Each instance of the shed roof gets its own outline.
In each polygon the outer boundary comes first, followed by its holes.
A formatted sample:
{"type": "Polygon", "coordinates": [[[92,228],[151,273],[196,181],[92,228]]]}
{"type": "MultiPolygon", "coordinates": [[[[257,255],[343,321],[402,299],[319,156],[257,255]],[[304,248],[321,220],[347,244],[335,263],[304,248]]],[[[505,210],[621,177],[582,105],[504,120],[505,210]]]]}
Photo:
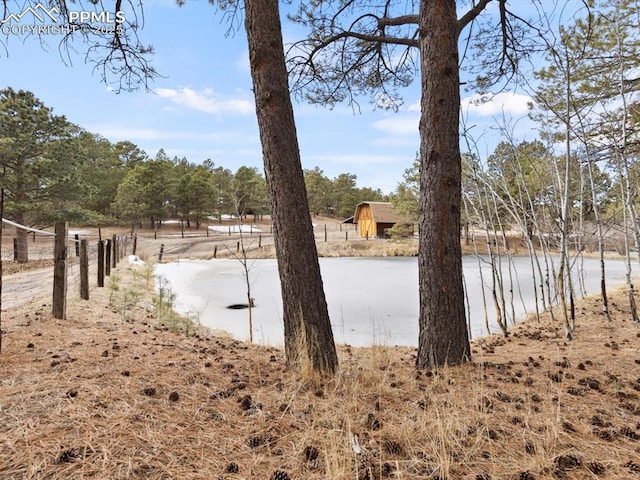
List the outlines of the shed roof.
{"type": "Polygon", "coordinates": [[[358,217],[358,210],[365,205],[369,205],[371,209],[374,220],[378,223],[397,223],[405,220],[395,212],[392,202],[361,202],[356,206],[355,219],[358,217]]]}

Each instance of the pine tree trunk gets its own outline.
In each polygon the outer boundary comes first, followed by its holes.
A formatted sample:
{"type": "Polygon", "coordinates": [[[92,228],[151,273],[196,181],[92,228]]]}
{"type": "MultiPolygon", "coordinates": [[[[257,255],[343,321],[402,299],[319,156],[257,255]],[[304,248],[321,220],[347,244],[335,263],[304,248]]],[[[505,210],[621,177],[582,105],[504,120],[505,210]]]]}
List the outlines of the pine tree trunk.
{"type": "Polygon", "coordinates": [[[420,35],[422,90],[420,130],[421,181],[419,226],[419,293],[420,299],[419,338],[417,368],[426,368],[463,363],[470,359],[470,347],[465,316],[460,238],[461,176],[461,160],[459,144],[459,109],[460,105],[458,52],[457,48],[458,30],[455,0],[420,0],[420,35]]]}
{"type": "Polygon", "coordinates": [[[309,368],[314,371],[331,373],[336,371],[338,361],[324,292],[308,205],[286,70],[278,5],[278,0],[245,0],[245,25],[248,39],[250,62],[268,193],[273,219],[275,245],[282,293],[285,347],[288,364],[295,369],[309,368]]]}

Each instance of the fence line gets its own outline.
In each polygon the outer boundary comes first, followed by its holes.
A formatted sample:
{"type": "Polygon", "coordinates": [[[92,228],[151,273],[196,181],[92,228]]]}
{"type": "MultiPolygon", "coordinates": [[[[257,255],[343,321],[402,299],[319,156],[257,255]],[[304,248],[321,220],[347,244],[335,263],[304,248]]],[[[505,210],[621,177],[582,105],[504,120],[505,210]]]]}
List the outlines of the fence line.
{"type": "MultiPolygon", "coordinates": [[[[20,307],[31,304],[40,305],[47,309],[50,302],[53,310],[54,270],[55,261],[53,241],[42,242],[34,258],[33,250],[29,249],[30,263],[45,260],[43,267],[3,275],[3,312],[16,311],[20,307]]],[[[64,296],[66,300],[79,300],[83,297],[80,290],[81,285],[80,248],[76,254],[76,243],[86,241],[87,259],[88,294],[94,288],[98,288],[97,276],[99,243],[106,243],[102,241],[92,241],[88,238],[80,238],[70,237],[64,243],[67,251],[66,262],[66,274],[65,278],[67,286],[64,296]]],[[[124,236],[117,235],[116,243],[119,248],[113,257],[113,261],[117,264],[125,257],[129,243],[125,240],[124,236]]]]}
{"type": "MultiPolygon", "coordinates": [[[[194,234],[160,229],[146,234],[109,235],[107,227],[100,229],[98,234],[86,232],[70,231],[65,243],[67,251],[66,264],[67,300],[80,301],[88,294],[91,298],[91,289],[105,287],[104,277],[109,277],[110,269],[133,253],[134,246],[139,257],[157,261],[161,246],[164,245],[163,260],[172,261],[186,257],[209,258],[236,254],[241,234],[244,245],[247,250],[273,248],[274,241],[271,226],[244,224],[247,231],[238,232],[234,223],[224,231],[204,229],[194,234]],[[87,245],[87,266],[88,292],[81,293],[80,245],[84,241],[87,245]],[[100,272],[99,249],[107,247],[107,242],[116,249],[111,250],[109,271],[100,272]],[[99,272],[103,274],[101,284],[99,272]]],[[[48,232],[32,229],[27,237],[27,251],[18,253],[28,253],[29,263],[41,261],[42,267],[14,272],[15,263],[10,266],[11,273],[4,273],[3,292],[3,312],[14,314],[13,323],[21,320],[16,313],[18,308],[27,305],[37,305],[44,310],[52,309],[54,250],[55,235],[48,232]]],[[[346,242],[365,241],[355,233],[355,225],[335,224],[315,224],[313,229],[316,241],[346,242]]],[[[5,241],[0,253],[3,260],[15,260],[17,253],[11,248],[14,232],[5,232],[5,241]]]]}

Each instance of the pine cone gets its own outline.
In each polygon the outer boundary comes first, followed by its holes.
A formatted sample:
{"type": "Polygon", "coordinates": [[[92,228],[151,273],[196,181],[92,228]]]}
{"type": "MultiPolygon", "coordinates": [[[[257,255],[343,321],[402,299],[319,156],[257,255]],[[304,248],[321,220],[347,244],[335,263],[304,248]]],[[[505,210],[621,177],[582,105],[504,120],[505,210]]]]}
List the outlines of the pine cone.
{"type": "Polygon", "coordinates": [[[384,440],[383,445],[383,451],[389,455],[399,455],[401,454],[403,450],[401,444],[395,441],[391,440],[384,440]]]}
{"type": "Polygon", "coordinates": [[[264,443],[263,438],[259,436],[253,436],[249,439],[248,444],[249,448],[256,448],[260,446],[264,443]]]}
{"type": "Polygon", "coordinates": [[[280,470],[276,470],[273,474],[271,478],[271,480],[290,480],[290,478],[288,474],[284,471],[280,470]]]}

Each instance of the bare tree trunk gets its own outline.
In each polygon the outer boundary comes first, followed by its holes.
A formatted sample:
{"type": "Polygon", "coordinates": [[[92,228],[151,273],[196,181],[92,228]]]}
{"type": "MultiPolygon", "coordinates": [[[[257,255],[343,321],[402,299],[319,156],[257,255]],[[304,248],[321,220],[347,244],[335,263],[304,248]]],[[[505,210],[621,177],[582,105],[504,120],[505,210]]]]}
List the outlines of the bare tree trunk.
{"type": "MultiPolygon", "coordinates": [[[[531,218],[527,218],[527,213],[524,214],[527,227],[527,240],[532,258],[532,264],[535,263],[540,281],[540,287],[542,306],[543,311],[547,310],[547,300],[545,296],[545,283],[548,284],[545,280],[539,258],[533,240],[533,230],[538,232],[539,243],[545,260],[545,265],[547,262],[547,254],[542,236],[542,231],[538,217],[534,208],[533,200],[524,180],[524,175],[521,169],[522,168],[519,162],[517,162],[518,168],[518,172],[522,180],[521,184],[523,185],[526,196],[531,218]]],[[[548,307],[552,321],[554,319],[552,304],[549,299],[548,307]]],[[[538,308],[536,305],[536,310],[538,314],[538,308]]],[[[549,293],[548,288],[546,293],[549,293]]],[[[539,313],[537,318],[539,319],[539,313]]],[[[523,208],[524,210],[524,201],[523,208]]]]}
{"type": "Polygon", "coordinates": [[[593,205],[593,209],[597,232],[598,240],[598,247],[600,267],[600,282],[601,296],[603,304],[603,313],[608,321],[611,322],[606,284],[606,271],[604,254],[605,252],[605,245],[602,224],[599,207],[597,203],[597,195],[594,178],[593,169],[593,159],[592,159],[588,148],[585,148],[588,169],[589,181],[592,194],[591,196],[593,205]]]}
{"type": "MultiPolygon", "coordinates": [[[[484,277],[482,267],[482,260],[479,253],[474,229],[471,230],[471,240],[473,245],[474,251],[478,266],[478,270],[481,288],[481,292],[483,304],[484,322],[487,334],[487,336],[491,334],[488,316],[488,312],[486,296],[484,285],[484,277]]],[[[476,210],[476,207],[468,196],[464,195],[463,197],[466,216],[469,218],[469,202],[476,210]]]]}
{"type": "Polygon", "coordinates": [[[235,211],[237,218],[237,224],[239,236],[239,240],[240,252],[234,252],[233,255],[241,264],[245,281],[247,302],[248,318],[249,342],[253,343],[253,314],[254,300],[252,296],[250,271],[252,265],[251,265],[247,256],[247,246],[245,243],[243,228],[242,217],[239,212],[241,199],[237,197],[236,192],[232,192],[231,197],[235,207],[235,211]]]}
{"type": "Polygon", "coordinates": [[[503,241],[504,253],[500,252],[500,247],[498,241],[498,234],[494,226],[494,239],[497,256],[496,255],[497,264],[496,273],[499,287],[498,291],[504,319],[504,325],[503,332],[505,336],[508,336],[507,307],[505,297],[505,285],[503,268],[502,264],[503,256],[506,255],[509,269],[510,289],[510,303],[512,311],[512,324],[515,323],[515,311],[513,303],[513,284],[511,274],[511,260],[503,224],[501,220],[499,210],[496,199],[498,195],[492,194],[491,198],[493,205],[493,210],[495,214],[495,218],[492,222],[499,230],[503,241]]]}
{"type": "Polygon", "coordinates": [[[635,290],[632,279],[631,251],[631,247],[629,239],[629,225],[628,216],[630,210],[628,204],[630,200],[627,187],[623,180],[624,175],[621,164],[624,159],[620,159],[618,153],[617,156],[618,175],[620,179],[621,198],[623,202],[623,230],[625,246],[625,256],[626,274],[625,276],[628,292],[629,303],[632,319],[636,324],[639,320],[635,298],[635,290]]]}
{"type": "Polygon", "coordinates": [[[581,164],[579,164],[578,167],[580,179],[579,221],[578,231],[576,232],[574,227],[574,233],[578,233],[575,235],[574,246],[577,258],[574,263],[578,262],[578,267],[576,271],[578,277],[577,282],[580,292],[582,298],[586,297],[587,294],[585,282],[584,255],[584,251],[586,248],[586,239],[585,218],[586,214],[585,209],[585,174],[581,164]]]}
{"type": "Polygon", "coordinates": [[[568,290],[565,285],[565,278],[570,282],[568,259],[567,242],[569,223],[569,218],[570,204],[569,206],[570,186],[571,141],[570,108],[571,90],[570,63],[567,58],[566,73],[566,116],[564,120],[565,126],[565,140],[566,150],[565,157],[564,186],[562,190],[563,194],[561,202],[560,237],[560,262],[557,277],[557,288],[560,298],[567,339],[571,340],[573,336],[574,325],[575,319],[569,315],[566,297],[566,293],[568,290]]]}
{"type": "Polygon", "coordinates": [[[275,246],[282,292],[285,347],[288,364],[295,369],[309,368],[313,371],[331,373],[336,372],[338,361],[323,286],[306,193],[286,69],[278,4],[278,0],[245,0],[245,19],[258,123],[262,146],[266,180],[273,220],[275,246]]]}
{"type": "Polygon", "coordinates": [[[471,354],[465,314],[460,237],[461,191],[461,162],[459,140],[459,109],[460,105],[458,52],[457,48],[458,32],[455,0],[420,0],[419,26],[422,89],[420,131],[421,143],[420,151],[421,171],[419,228],[419,288],[420,304],[418,353],[416,363],[418,368],[427,368],[470,361],[471,354]]]}
{"type": "MultiPolygon", "coordinates": [[[[535,220],[535,215],[532,211],[530,219],[528,215],[524,203],[522,188],[527,186],[518,184],[519,200],[514,199],[506,185],[503,185],[503,192],[509,197],[510,205],[505,204],[505,207],[508,211],[521,230],[526,243],[530,259],[532,278],[533,276],[533,291],[535,303],[536,319],[540,320],[539,298],[537,280],[538,276],[537,271],[542,280],[542,272],[532,240],[533,231],[537,226],[535,220]],[[522,216],[518,214],[520,211],[522,216]]],[[[513,267],[515,271],[519,294],[525,314],[527,314],[520,286],[517,270],[513,267]]],[[[543,309],[545,308],[544,291],[542,291],[542,297],[543,309]]],[[[509,252],[510,267],[513,266],[513,259],[509,252]]],[[[521,162],[516,162],[519,166],[521,162]]],[[[497,194],[495,198],[500,198],[497,194]]],[[[512,275],[510,269],[510,277],[512,275]]]]}
{"type": "Polygon", "coordinates": [[[491,293],[494,306],[497,324],[505,336],[509,335],[503,307],[499,299],[499,292],[502,288],[499,261],[499,252],[496,252],[494,222],[492,211],[489,203],[491,198],[495,199],[495,194],[482,176],[474,168],[474,177],[476,185],[476,195],[478,199],[478,204],[479,212],[485,232],[486,246],[489,259],[489,265],[491,269],[491,293]],[[483,202],[486,202],[486,207],[483,202]]]}
{"type": "MultiPolygon", "coordinates": [[[[619,152],[618,165],[622,164],[622,168],[619,168],[621,183],[624,177],[623,195],[624,205],[623,212],[627,268],[626,278],[628,287],[629,301],[632,319],[636,323],[640,323],[640,318],[638,315],[634,287],[631,278],[632,273],[630,253],[630,245],[628,231],[628,223],[627,212],[631,219],[632,232],[636,249],[639,252],[638,261],[640,261],[640,248],[639,227],[630,180],[628,158],[628,131],[627,127],[629,119],[629,110],[627,98],[624,86],[626,82],[625,62],[621,42],[622,42],[620,29],[616,27],[617,39],[617,49],[616,53],[619,58],[619,73],[620,95],[622,102],[622,144],[619,152]]],[[[619,27],[618,22],[620,18],[616,17],[616,26],[619,27]]]]}
{"type": "Polygon", "coordinates": [[[489,194],[485,187],[484,196],[487,202],[487,208],[488,216],[485,221],[487,248],[489,254],[492,277],[492,296],[496,313],[496,321],[504,336],[508,336],[508,328],[505,308],[503,291],[502,274],[499,248],[497,244],[497,238],[494,225],[494,220],[489,203],[489,194]]]}

